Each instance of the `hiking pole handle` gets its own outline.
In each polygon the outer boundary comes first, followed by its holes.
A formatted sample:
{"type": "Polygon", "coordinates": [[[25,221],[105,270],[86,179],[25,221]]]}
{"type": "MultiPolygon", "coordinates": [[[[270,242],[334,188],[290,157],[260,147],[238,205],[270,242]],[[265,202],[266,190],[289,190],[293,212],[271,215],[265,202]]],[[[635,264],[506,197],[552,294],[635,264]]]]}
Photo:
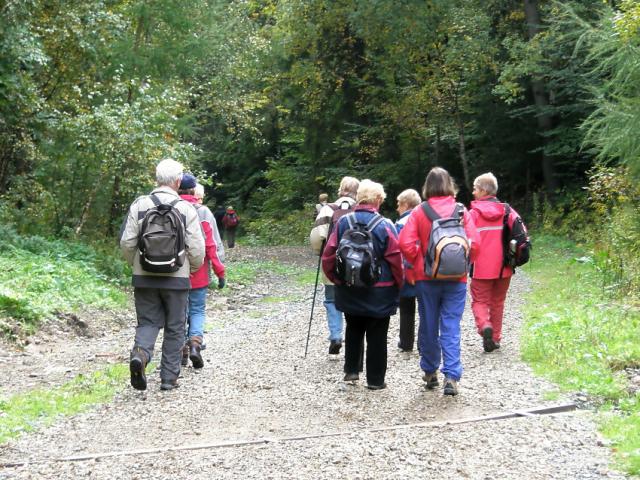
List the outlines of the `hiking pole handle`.
{"type": "Polygon", "coordinates": [[[310,333],[315,303],[319,278],[320,267],[321,265],[322,253],[324,249],[324,241],[318,258],[318,262],[315,281],[314,288],[313,297],[307,335],[304,356],[306,358],[308,350],[308,346],[310,337],[310,333]]]}

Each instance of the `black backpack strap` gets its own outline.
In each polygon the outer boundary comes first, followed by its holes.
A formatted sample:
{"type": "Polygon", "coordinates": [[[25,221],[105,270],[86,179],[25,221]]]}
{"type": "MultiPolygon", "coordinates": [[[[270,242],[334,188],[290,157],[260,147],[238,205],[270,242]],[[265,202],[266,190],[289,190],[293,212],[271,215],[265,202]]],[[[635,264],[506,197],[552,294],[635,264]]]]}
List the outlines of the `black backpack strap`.
{"type": "Polygon", "coordinates": [[[156,207],[162,204],[162,203],[159,199],[155,194],[150,194],[149,197],[152,201],[156,207]]]}
{"type": "Polygon", "coordinates": [[[457,218],[462,219],[464,212],[464,205],[458,202],[455,206],[452,212],[451,217],[452,218],[457,218]]]}
{"type": "Polygon", "coordinates": [[[510,235],[508,225],[508,221],[510,214],[511,210],[509,204],[505,202],[504,206],[503,225],[502,234],[503,262],[499,278],[502,278],[504,268],[508,265],[508,257],[509,239],[510,235]]]}
{"type": "Polygon", "coordinates": [[[423,210],[427,216],[432,222],[441,218],[435,210],[430,206],[426,200],[421,203],[421,205],[423,210]]]}

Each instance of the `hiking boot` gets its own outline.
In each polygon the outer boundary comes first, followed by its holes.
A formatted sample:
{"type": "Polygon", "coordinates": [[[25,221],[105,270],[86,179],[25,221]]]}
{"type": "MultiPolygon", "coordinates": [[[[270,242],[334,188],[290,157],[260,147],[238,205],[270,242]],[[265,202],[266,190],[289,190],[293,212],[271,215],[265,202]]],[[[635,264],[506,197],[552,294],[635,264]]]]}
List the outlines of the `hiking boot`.
{"type": "Polygon", "coordinates": [[[425,388],[430,390],[436,388],[439,384],[438,378],[437,376],[437,372],[430,373],[424,372],[424,374],[422,378],[425,383],[425,388]]]}
{"type": "Polygon", "coordinates": [[[200,352],[201,349],[200,344],[201,346],[202,337],[195,336],[190,338],[188,345],[189,347],[189,357],[195,369],[201,369],[204,365],[203,359],[200,352]]]}
{"type": "Polygon", "coordinates": [[[146,390],[147,386],[147,382],[145,372],[147,361],[146,355],[140,347],[134,347],[131,353],[130,362],[130,382],[133,388],[139,390],[146,390]]]}
{"type": "Polygon", "coordinates": [[[493,334],[493,329],[490,327],[485,327],[482,332],[483,342],[483,347],[485,352],[489,353],[496,349],[495,344],[492,338],[493,334]]]}
{"type": "Polygon", "coordinates": [[[498,342],[494,342],[494,346],[496,350],[499,349],[500,349],[500,343],[498,342]]]}
{"type": "Polygon", "coordinates": [[[372,390],[381,390],[386,388],[387,386],[387,385],[384,381],[382,384],[378,385],[371,384],[367,384],[367,389],[372,390]]]}
{"type": "Polygon", "coordinates": [[[331,340],[330,342],[329,351],[329,355],[338,355],[340,352],[342,346],[342,342],[339,340],[331,340]]]}
{"type": "Polygon", "coordinates": [[[164,391],[172,390],[178,388],[179,386],[177,379],[162,379],[161,382],[160,389],[164,391]]]}
{"type": "Polygon", "coordinates": [[[454,396],[458,394],[458,390],[457,381],[447,377],[444,382],[444,386],[443,393],[446,396],[454,396]]]}
{"type": "Polygon", "coordinates": [[[189,346],[186,342],[182,349],[182,353],[181,364],[182,366],[186,366],[188,365],[189,357],[189,346]]]}
{"type": "Polygon", "coordinates": [[[399,349],[403,352],[412,352],[413,350],[412,346],[406,347],[400,342],[398,342],[397,347],[398,345],[398,349],[399,349]]]}
{"type": "Polygon", "coordinates": [[[357,381],[359,380],[359,374],[357,373],[345,373],[344,379],[342,379],[346,382],[350,382],[357,381]]]}

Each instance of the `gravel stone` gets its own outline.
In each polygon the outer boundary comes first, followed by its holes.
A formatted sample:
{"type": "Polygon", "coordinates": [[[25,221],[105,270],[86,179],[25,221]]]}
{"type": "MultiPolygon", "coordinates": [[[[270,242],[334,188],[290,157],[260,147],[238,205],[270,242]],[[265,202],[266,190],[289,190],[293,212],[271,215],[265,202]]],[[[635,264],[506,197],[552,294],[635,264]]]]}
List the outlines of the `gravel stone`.
{"type": "MultiPolygon", "coordinates": [[[[326,320],[319,286],[307,358],[304,353],[313,289],[296,281],[294,277],[261,272],[253,285],[231,285],[223,291],[210,290],[204,369],[184,368],[178,389],[162,393],[158,373],[148,374],[148,391],[139,392],[126,385],[113,401],[22,436],[0,447],[0,478],[45,479],[88,478],[92,479],[239,478],[284,479],[348,478],[531,479],[575,479],[626,478],[611,468],[610,450],[596,432],[591,410],[462,423],[456,421],[572,401],[520,361],[519,336],[522,320],[521,305],[529,284],[522,272],[514,277],[507,301],[501,349],[486,355],[468,307],[463,318],[462,359],[465,370],[457,397],[443,397],[441,388],[429,392],[423,388],[417,354],[397,351],[398,318],[392,317],[388,340],[389,354],[386,391],[367,391],[364,377],[353,385],[342,382],[342,354],[339,362],[329,360],[326,320]],[[80,461],[55,461],[62,458],[113,452],[181,448],[169,451],[124,454],[80,461]],[[545,400],[554,391],[556,400],[545,400]],[[29,463],[11,467],[8,463],[29,463]]],[[[110,363],[127,361],[136,322],[132,308],[128,313],[86,312],[70,327],[66,321],[33,336],[22,352],[9,345],[0,345],[0,365],[12,369],[2,387],[2,395],[59,385],[80,373],[99,369],[110,363]]],[[[240,246],[228,253],[227,269],[251,259],[274,259],[295,267],[315,268],[318,260],[306,248],[252,248],[240,246]]],[[[159,361],[159,338],[154,362],[159,361]]]]}

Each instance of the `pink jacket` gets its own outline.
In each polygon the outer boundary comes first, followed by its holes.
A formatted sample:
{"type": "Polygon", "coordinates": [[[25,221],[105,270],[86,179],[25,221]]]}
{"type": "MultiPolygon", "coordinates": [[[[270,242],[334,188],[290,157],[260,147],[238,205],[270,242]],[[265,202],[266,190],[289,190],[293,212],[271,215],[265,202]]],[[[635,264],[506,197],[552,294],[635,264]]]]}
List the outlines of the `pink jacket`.
{"type": "MultiPolygon", "coordinates": [[[[412,267],[405,269],[406,281],[411,284],[421,280],[432,280],[424,273],[424,258],[428,245],[432,222],[426,215],[421,205],[417,205],[413,210],[399,236],[400,249],[404,257],[412,267]]],[[[469,212],[465,208],[463,219],[465,231],[470,243],[470,261],[474,263],[479,249],[479,239],[474,222],[469,212]]],[[[433,197],[428,200],[430,206],[441,216],[449,216],[455,207],[456,201],[451,195],[444,197],[433,197]]],[[[459,281],[466,282],[467,278],[465,277],[459,281]]]]}
{"type": "MultiPolygon", "coordinates": [[[[205,238],[205,257],[203,265],[195,272],[190,275],[190,281],[192,289],[205,287],[209,285],[209,265],[211,264],[214,272],[218,278],[223,278],[225,274],[225,268],[218,257],[217,252],[216,244],[213,237],[213,232],[211,224],[206,221],[201,221],[202,230],[205,238]]],[[[180,195],[181,198],[193,204],[197,204],[198,200],[195,196],[187,195],[180,195]]],[[[208,207],[202,206],[198,208],[206,208],[208,207]]],[[[212,219],[213,217],[210,213],[212,219]]]]}
{"type": "MultiPolygon", "coordinates": [[[[503,219],[505,211],[505,205],[497,200],[495,196],[488,196],[471,202],[471,208],[470,212],[480,236],[480,249],[481,253],[474,262],[472,278],[481,279],[499,279],[502,269],[502,278],[512,277],[513,271],[509,266],[503,266],[504,253],[502,240],[503,228],[503,219]]],[[[512,208],[507,222],[510,228],[513,224],[514,220],[519,217],[517,212],[512,208]]]]}

